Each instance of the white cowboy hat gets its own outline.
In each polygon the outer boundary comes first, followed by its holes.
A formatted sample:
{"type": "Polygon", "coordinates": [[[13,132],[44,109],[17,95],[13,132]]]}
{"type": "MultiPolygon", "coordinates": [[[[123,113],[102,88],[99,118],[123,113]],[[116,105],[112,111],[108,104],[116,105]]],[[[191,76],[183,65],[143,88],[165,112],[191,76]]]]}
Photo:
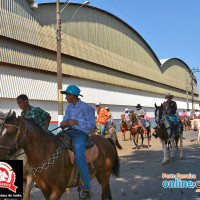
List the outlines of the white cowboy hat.
{"type": "Polygon", "coordinates": [[[96,106],[98,106],[102,104],[100,102],[96,102],[95,105],[96,106]]]}
{"type": "Polygon", "coordinates": [[[126,111],[130,111],[129,110],[127,107],[124,112],[126,111]]]}
{"type": "Polygon", "coordinates": [[[165,99],[170,96],[171,96],[172,100],[174,97],[175,96],[170,93],[169,93],[165,95],[165,99]]]}

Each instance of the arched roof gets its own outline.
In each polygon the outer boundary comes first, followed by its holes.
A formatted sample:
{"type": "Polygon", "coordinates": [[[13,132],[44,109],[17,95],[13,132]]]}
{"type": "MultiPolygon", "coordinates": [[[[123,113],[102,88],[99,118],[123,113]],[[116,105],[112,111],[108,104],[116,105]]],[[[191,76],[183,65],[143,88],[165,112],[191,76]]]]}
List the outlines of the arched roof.
{"type": "MultiPolygon", "coordinates": [[[[155,53],[150,46],[140,34],[132,27],[124,21],[118,17],[111,13],[102,9],[92,6],[88,5],[87,7],[88,7],[95,10],[99,11],[108,15],[114,18],[118,21],[122,23],[123,24],[135,34],[136,34],[147,47],[153,55],[156,60],[160,66],[161,66],[161,65],[160,61],[155,53]]],[[[51,2],[47,3],[39,3],[39,5],[48,4],[55,4],[55,2],[51,2]]],[[[75,3],[70,3],[70,5],[75,5],[80,6],[83,4],[75,3]]],[[[60,4],[62,4],[61,2],[60,4]]]]}

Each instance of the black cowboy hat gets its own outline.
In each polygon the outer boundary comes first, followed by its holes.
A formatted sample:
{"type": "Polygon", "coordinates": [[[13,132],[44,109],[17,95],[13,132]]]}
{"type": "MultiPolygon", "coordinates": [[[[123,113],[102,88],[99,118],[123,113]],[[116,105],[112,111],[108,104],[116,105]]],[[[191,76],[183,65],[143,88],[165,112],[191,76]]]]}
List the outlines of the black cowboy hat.
{"type": "Polygon", "coordinates": [[[136,108],[139,107],[143,107],[139,104],[137,104],[136,108]]]}

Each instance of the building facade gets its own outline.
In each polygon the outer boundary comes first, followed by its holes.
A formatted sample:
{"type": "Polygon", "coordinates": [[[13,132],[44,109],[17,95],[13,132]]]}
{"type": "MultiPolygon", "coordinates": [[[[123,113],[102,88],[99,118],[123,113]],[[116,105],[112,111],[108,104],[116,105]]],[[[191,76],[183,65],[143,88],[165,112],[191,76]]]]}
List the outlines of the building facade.
{"type": "MultiPolygon", "coordinates": [[[[81,99],[93,106],[95,102],[99,101],[104,106],[110,106],[114,119],[118,119],[126,107],[133,111],[139,102],[146,110],[149,118],[154,118],[154,103],[159,104],[163,102],[165,94],[171,92],[175,97],[179,111],[187,108],[186,95],[187,84],[190,80],[191,70],[185,62],[177,58],[174,58],[160,61],[145,40],[131,27],[123,21],[115,16],[103,10],[90,6],[85,6],[80,8],[81,4],[71,4],[61,13],[62,25],[62,58],[63,90],[70,84],[75,84],[81,88],[81,93],[85,96],[81,99]],[[76,16],[72,19],[73,15],[78,9],[76,16]]],[[[0,106],[0,110],[5,111],[12,108],[20,115],[20,111],[16,103],[16,97],[21,94],[27,94],[31,104],[45,109],[51,114],[53,123],[57,121],[57,81],[56,42],[56,3],[39,4],[38,9],[32,9],[31,4],[35,1],[21,0],[0,0],[0,106]]],[[[195,83],[194,88],[194,94],[195,108],[199,110],[199,101],[197,88],[195,83]]],[[[191,101],[191,94],[189,91],[189,107],[192,108],[191,101]]],[[[67,105],[64,101],[64,110],[67,105]]]]}

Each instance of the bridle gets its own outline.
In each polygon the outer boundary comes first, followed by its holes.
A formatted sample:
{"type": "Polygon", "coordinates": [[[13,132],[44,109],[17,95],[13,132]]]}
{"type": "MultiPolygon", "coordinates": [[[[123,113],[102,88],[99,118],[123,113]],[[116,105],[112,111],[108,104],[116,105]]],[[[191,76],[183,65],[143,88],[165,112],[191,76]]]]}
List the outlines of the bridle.
{"type": "Polygon", "coordinates": [[[17,143],[20,132],[20,130],[21,124],[17,125],[19,126],[12,124],[4,124],[4,126],[11,127],[13,127],[17,129],[17,133],[10,147],[8,146],[0,146],[0,148],[4,148],[8,149],[7,155],[5,155],[5,157],[10,158],[9,154],[11,150],[14,154],[15,155],[18,150],[18,145],[24,140],[25,140],[27,133],[27,129],[30,132],[34,131],[33,130],[32,126],[29,125],[23,120],[25,124],[24,123],[25,129],[25,130],[23,138],[17,143]]]}

